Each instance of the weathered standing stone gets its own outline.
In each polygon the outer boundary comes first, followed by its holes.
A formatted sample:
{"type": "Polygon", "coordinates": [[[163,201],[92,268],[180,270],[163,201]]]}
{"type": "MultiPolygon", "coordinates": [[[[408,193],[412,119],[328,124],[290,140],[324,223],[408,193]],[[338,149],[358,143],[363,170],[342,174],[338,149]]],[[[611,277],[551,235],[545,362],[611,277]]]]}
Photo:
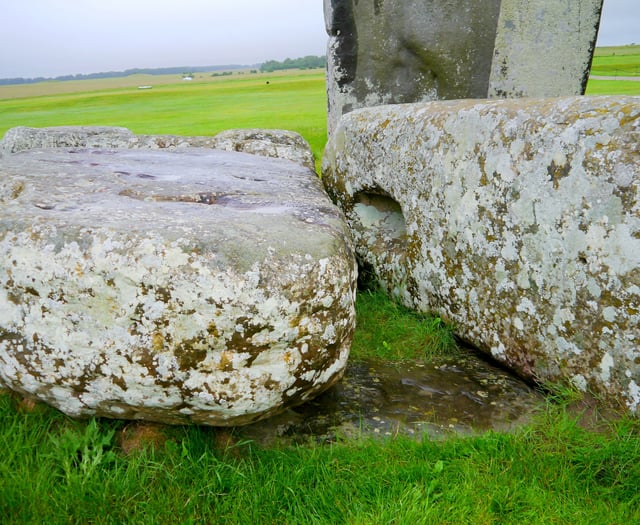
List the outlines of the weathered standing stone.
{"type": "Polygon", "coordinates": [[[314,156],[309,145],[302,136],[297,133],[285,130],[241,129],[226,130],[214,136],[138,135],[123,127],[85,126],[60,126],[43,128],[19,127],[9,129],[0,143],[0,158],[3,153],[14,153],[36,148],[70,147],[111,149],[116,148],[139,149],[166,149],[170,150],[188,147],[196,147],[220,149],[230,151],[240,151],[267,157],[287,159],[315,170],[314,156]]]}
{"type": "Polygon", "coordinates": [[[368,0],[357,2],[350,0],[324,0],[326,28],[329,35],[328,54],[328,74],[329,134],[333,131],[341,115],[356,108],[385,104],[403,103],[442,99],[477,98],[486,96],[500,4],[500,0],[486,0],[471,2],[464,0],[368,0]]]}
{"type": "Polygon", "coordinates": [[[584,94],[588,78],[599,26],[603,0],[502,0],[490,80],[489,97],[551,97],[584,94]]]}
{"type": "Polygon", "coordinates": [[[424,311],[436,311],[451,322],[460,336],[522,374],[543,381],[569,380],[582,389],[590,388],[609,399],[622,401],[634,414],[640,411],[640,97],[576,97],[556,99],[516,99],[500,101],[450,101],[360,109],[343,117],[325,152],[322,177],[330,193],[346,213],[361,263],[370,266],[382,285],[409,306],[424,311]]]}
{"type": "Polygon", "coordinates": [[[341,115],[357,108],[387,104],[419,102],[433,100],[494,97],[579,95],[583,93],[598,29],[602,0],[486,0],[471,2],[464,0],[324,0],[326,28],[329,35],[327,88],[329,113],[328,120],[329,135],[333,132],[341,115]]]}
{"type": "Polygon", "coordinates": [[[355,265],[350,237],[341,213],[329,200],[314,172],[289,161],[221,151],[190,148],[168,151],[51,148],[4,155],[0,167],[0,381],[12,389],[44,401],[75,417],[94,415],[165,422],[234,425],[255,421],[307,400],[332,385],[344,372],[354,326],[355,265]]]}

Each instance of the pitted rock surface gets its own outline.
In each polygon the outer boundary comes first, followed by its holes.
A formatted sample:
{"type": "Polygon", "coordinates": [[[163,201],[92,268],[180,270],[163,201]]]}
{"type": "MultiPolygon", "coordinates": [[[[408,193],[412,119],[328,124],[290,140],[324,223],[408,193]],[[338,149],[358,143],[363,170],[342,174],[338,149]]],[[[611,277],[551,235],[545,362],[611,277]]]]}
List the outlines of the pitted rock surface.
{"type": "Polygon", "coordinates": [[[324,0],[326,29],[329,36],[327,57],[328,131],[332,133],[342,115],[354,109],[379,105],[451,99],[525,96],[538,97],[583,95],[597,34],[603,0],[486,0],[471,2],[464,0],[380,0],[371,1],[324,0]]]}
{"type": "Polygon", "coordinates": [[[39,148],[50,148],[61,147],[114,149],[118,148],[137,149],[166,149],[171,150],[188,147],[212,148],[230,151],[238,151],[267,157],[287,159],[315,170],[315,162],[310,146],[300,134],[291,131],[272,129],[234,129],[224,131],[214,136],[138,135],[123,127],[89,126],[60,126],[43,128],[19,127],[9,129],[0,142],[0,155],[39,148]]]}
{"type": "Polygon", "coordinates": [[[571,97],[558,99],[518,99],[499,101],[456,101],[387,106],[357,110],[343,117],[324,154],[323,179],[330,193],[346,213],[361,263],[370,267],[383,286],[409,306],[422,311],[436,311],[453,324],[460,336],[527,377],[553,382],[567,379],[582,390],[589,389],[637,414],[640,408],[640,97],[571,97]]]}
{"type": "Polygon", "coordinates": [[[72,416],[103,416],[185,424],[235,425],[252,422],[308,400],[340,379],[347,361],[354,323],[355,265],[349,233],[340,212],[329,200],[314,172],[288,161],[222,151],[188,148],[172,151],[80,149],[56,148],[31,150],[4,156],[0,167],[0,381],[15,391],[45,401],[72,416]]]}

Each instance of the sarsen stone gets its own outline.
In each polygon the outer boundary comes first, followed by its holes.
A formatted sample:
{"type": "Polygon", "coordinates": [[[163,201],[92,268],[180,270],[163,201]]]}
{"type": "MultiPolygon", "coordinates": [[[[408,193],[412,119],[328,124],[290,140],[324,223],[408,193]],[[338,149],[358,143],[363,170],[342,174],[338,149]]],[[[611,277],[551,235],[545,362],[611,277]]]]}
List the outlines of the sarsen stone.
{"type": "Polygon", "coordinates": [[[572,97],[555,99],[520,99],[488,102],[473,100],[387,106],[357,110],[343,117],[326,150],[323,168],[325,185],[348,217],[360,262],[371,267],[381,284],[408,305],[422,311],[436,311],[451,322],[460,336],[526,376],[549,382],[569,380],[582,389],[591,389],[637,413],[640,409],[640,97],[572,97]]]}
{"type": "Polygon", "coordinates": [[[0,167],[0,381],[13,390],[44,401],[73,416],[103,416],[185,424],[235,425],[252,422],[301,403],[326,389],[341,377],[347,360],[354,324],[355,267],[350,235],[339,210],[329,200],[314,172],[293,162],[222,151],[188,148],[172,151],[54,148],[30,150],[3,156],[0,167]]]}
{"type": "Polygon", "coordinates": [[[139,149],[166,149],[171,150],[189,147],[201,147],[244,152],[267,157],[288,159],[315,170],[315,162],[310,146],[302,136],[295,132],[275,129],[233,129],[223,131],[214,136],[142,135],[137,135],[123,127],[93,126],[58,126],[45,128],[17,127],[8,130],[0,143],[0,157],[5,153],[14,153],[30,149],[63,147],[112,149],[116,148],[139,149]]]}

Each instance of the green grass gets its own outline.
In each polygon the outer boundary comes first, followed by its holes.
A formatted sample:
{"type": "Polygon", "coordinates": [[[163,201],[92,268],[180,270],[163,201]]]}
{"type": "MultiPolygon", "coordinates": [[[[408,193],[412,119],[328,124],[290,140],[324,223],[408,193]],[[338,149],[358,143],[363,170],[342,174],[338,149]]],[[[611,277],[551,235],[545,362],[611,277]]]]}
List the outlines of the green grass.
{"type": "Polygon", "coordinates": [[[371,358],[375,357],[390,360],[417,359],[428,359],[438,355],[455,354],[458,350],[452,331],[443,322],[439,317],[427,316],[416,313],[388,299],[383,292],[369,290],[359,292],[357,300],[358,317],[357,321],[358,329],[355,333],[351,351],[351,357],[357,359],[371,358]]]}
{"type": "MultiPolygon", "coordinates": [[[[217,81],[158,85],[150,90],[139,90],[133,87],[22,98],[1,98],[4,92],[0,87],[0,136],[14,126],[41,127],[63,125],[91,125],[124,126],[136,133],[190,135],[212,135],[229,128],[259,128],[286,129],[299,132],[309,143],[318,161],[326,142],[326,101],[324,72],[306,71],[298,73],[225,77],[217,81]]],[[[15,87],[11,86],[11,90],[5,90],[5,97],[16,97],[15,87]]]]}
{"type": "MultiPolygon", "coordinates": [[[[402,438],[385,441],[361,440],[337,442],[330,445],[263,449],[250,442],[238,442],[231,431],[201,427],[157,428],[149,445],[129,451],[125,438],[136,424],[107,420],[74,421],[43,405],[33,409],[13,396],[0,392],[0,523],[121,523],[354,524],[630,524],[640,522],[640,421],[626,417],[592,429],[582,427],[569,403],[576,395],[549,401],[547,408],[529,425],[512,434],[491,434],[443,441],[412,441],[402,438]]],[[[167,83],[145,92],[125,87],[0,100],[0,134],[15,125],[48,126],[67,124],[123,125],[138,133],[213,134],[223,129],[238,127],[271,127],[297,130],[310,142],[318,159],[326,138],[324,76],[317,72],[276,76],[267,85],[261,76],[189,84],[167,83]]],[[[422,358],[454,351],[451,334],[439,319],[418,315],[394,304],[377,291],[365,291],[358,294],[358,323],[352,354],[354,359],[376,356],[391,359],[422,358]]],[[[615,92],[621,83],[601,87],[615,92]]]]}
{"type": "Polygon", "coordinates": [[[512,434],[489,433],[475,438],[455,438],[442,442],[399,439],[386,441],[360,440],[313,446],[263,449],[244,441],[221,445],[221,431],[202,427],[177,427],[165,430],[165,444],[145,447],[125,455],[118,445],[125,423],[107,420],[73,421],[48,408],[23,411],[10,395],[0,395],[0,445],[4,455],[0,465],[0,515],[3,523],[82,523],[105,524],[135,523],[332,524],[550,524],[631,524],[640,521],[640,426],[637,421],[623,420],[601,432],[583,430],[561,405],[551,405],[531,426],[512,434]]]}
{"type": "Polygon", "coordinates": [[[640,77],[640,45],[630,45],[626,46],[606,47],[597,48],[595,52],[591,70],[591,75],[602,76],[633,76],[640,77]]]}
{"type": "Polygon", "coordinates": [[[586,93],[588,95],[640,95],[640,45],[629,45],[627,46],[607,47],[597,48],[595,52],[591,70],[591,76],[614,77],[638,77],[639,81],[629,80],[604,80],[591,78],[588,83],[586,93]]]}
{"type": "Polygon", "coordinates": [[[587,86],[586,95],[623,95],[636,96],[640,95],[640,81],[612,80],[607,80],[589,79],[587,86]]]}

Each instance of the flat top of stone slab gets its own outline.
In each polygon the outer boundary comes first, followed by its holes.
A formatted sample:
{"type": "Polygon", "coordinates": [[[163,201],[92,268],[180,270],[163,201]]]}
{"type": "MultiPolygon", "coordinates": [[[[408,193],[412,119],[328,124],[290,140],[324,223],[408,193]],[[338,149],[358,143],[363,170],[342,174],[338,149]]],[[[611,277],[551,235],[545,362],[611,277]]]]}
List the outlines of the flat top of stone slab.
{"type": "Polygon", "coordinates": [[[53,224],[58,228],[59,244],[78,238],[78,233],[107,229],[112,232],[125,231],[130,235],[138,232],[146,238],[156,232],[169,241],[189,240],[190,246],[216,246],[216,256],[233,260],[238,270],[247,270],[256,259],[282,251],[286,253],[295,245],[297,251],[317,257],[326,252],[326,242],[331,242],[336,230],[344,230],[341,214],[329,201],[317,176],[310,170],[285,160],[260,157],[241,153],[195,148],[187,148],[177,151],[124,150],[56,148],[31,150],[6,156],[0,163],[0,200],[4,230],[11,230],[10,222],[29,223],[45,228],[53,224]]]}

